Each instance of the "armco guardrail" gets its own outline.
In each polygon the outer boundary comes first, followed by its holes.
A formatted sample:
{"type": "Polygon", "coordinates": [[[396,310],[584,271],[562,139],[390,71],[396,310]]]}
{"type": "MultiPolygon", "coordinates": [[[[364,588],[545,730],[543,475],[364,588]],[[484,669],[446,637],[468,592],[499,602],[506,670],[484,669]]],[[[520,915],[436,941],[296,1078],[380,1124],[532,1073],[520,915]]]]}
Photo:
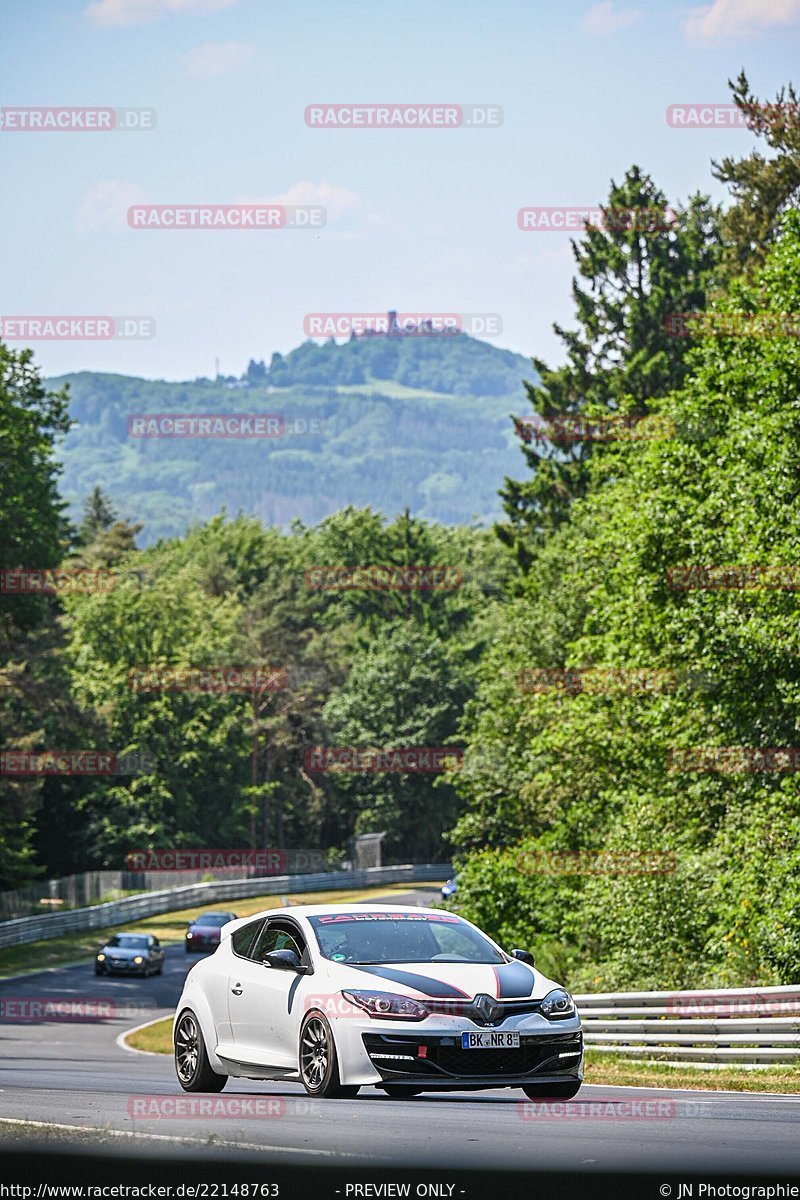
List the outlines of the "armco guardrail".
{"type": "Polygon", "coordinates": [[[63,934],[102,929],[170,911],[256,896],[362,888],[399,882],[417,883],[447,879],[453,870],[448,864],[415,864],[360,870],[220,881],[146,893],[90,907],[0,922],[0,948],[53,938],[63,934]]]}
{"type": "Polygon", "coordinates": [[[728,1063],[763,1064],[800,1061],[800,985],[741,989],[718,989],[687,991],[614,993],[574,996],[584,1026],[585,1044],[595,1051],[617,1053],[636,1058],[685,1061],[703,1065],[728,1063]]]}

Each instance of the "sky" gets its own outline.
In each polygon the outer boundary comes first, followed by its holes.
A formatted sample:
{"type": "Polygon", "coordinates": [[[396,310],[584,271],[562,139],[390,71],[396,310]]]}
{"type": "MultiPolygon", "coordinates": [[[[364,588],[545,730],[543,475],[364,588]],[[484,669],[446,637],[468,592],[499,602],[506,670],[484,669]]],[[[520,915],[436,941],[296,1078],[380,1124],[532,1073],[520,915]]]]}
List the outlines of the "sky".
{"type": "Polygon", "coordinates": [[[677,128],[666,123],[669,105],[730,103],[727,81],[745,67],[755,94],[770,100],[792,77],[800,46],[800,0],[713,0],[705,4],[659,0],[491,0],[377,0],[3,0],[0,99],[4,109],[104,107],[155,111],[155,128],[104,131],[0,129],[1,232],[0,315],[147,317],[143,338],[28,340],[45,375],[91,369],[175,380],[231,373],[301,343],[307,313],[385,312],[493,314],[492,343],[557,363],[564,359],[552,322],[570,325],[573,265],[569,232],[518,229],[517,212],[525,206],[594,207],[633,162],[644,168],[674,203],[699,190],[726,197],[709,172],[711,159],[748,154],[755,141],[746,128],[677,128]],[[236,205],[268,202],[325,208],[325,226],[305,229],[130,228],[128,210],[137,205],[236,205]],[[488,105],[493,125],[428,128],[316,128],[305,123],[308,105],[488,105]]]}

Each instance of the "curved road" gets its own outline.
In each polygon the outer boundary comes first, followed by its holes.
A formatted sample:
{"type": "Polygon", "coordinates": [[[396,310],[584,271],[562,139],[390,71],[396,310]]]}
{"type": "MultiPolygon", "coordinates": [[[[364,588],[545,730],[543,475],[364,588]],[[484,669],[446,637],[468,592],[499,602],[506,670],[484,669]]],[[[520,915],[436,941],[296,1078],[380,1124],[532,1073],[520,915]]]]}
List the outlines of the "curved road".
{"type": "MultiPolygon", "coordinates": [[[[232,1081],[218,1099],[244,1102],[244,1114],[159,1116],[150,1100],[143,1116],[136,1114],[144,1097],[160,1097],[156,1104],[182,1097],[169,1057],[128,1052],[116,1042],[122,1031],[174,1010],[190,960],[181,947],[169,946],[163,976],[144,980],[95,978],[91,964],[61,968],[0,983],[5,1016],[0,1024],[0,1147],[76,1138],[89,1144],[176,1152],[268,1154],[271,1162],[419,1167],[611,1170],[794,1174],[800,1170],[800,1098],[586,1086],[575,1100],[544,1113],[514,1090],[424,1096],[400,1102],[366,1087],[356,1100],[316,1101],[306,1097],[301,1085],[232,1081]],[[33,1001],[44,998],[114,1004],[114,1010],[91,1021],[64,1022],[24,1016],[33,1001]],[[262,1116],[246,1111],[260,1101],[262,1116]]],[[[428,902],[431,892],[391,897],[396,902],[428,902]]]]}

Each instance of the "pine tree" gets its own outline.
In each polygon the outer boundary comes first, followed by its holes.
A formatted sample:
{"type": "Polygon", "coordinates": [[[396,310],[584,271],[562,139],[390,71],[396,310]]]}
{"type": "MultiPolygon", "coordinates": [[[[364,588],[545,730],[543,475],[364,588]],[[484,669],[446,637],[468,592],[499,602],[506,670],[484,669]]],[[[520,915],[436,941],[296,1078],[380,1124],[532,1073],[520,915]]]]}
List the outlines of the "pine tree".
{"type": "Polygon", "coordinates": [[[117,514],[109,497],[108,497],[97,484],[85,501],[83,518],[78,531],[78,537],[80,545],[87,545],[91,543],[103,532],[111,527],[117,519],[117,514]]]}
{"type": "Polygon", "coordinates": [[[750,277],[762,264],[768,249],[779,235],[780,219],[789,208],[800,206],[800,101],[792,85],[778,92],[775,103],[765,104],[752,94],[746,74],[743,70],[735,83],[729,81],[734,101],[746,118],[751,130],[778,154],[768,159],[755,150],[746,158],[738,160],[728,157],[712,166],[713,175],[731,188],[736,204],[724,215],[723,230],[726,247],[725,265],[727,278],[742,273],[750,277]]]}
{"type": "MultiPolygon", "coordinates": [[[[665,325],[670,314],[703,309],[720,253],[719,212],[705,196],[694,195],[684,209],[668,210],[665,196],[637,166],[630,168],[621,184],[612,182],[607,205],[601,207],[604,227],[587,226],[582,241],[572,243],[579,278],[572,282],[579,329],[569,330],[553,325],[567,349],[567,363],[555,369],[534,358],[540,382],[524,384],[533,409],[545,423],[559,418],[604,417],[622,414],[636,418],[647,414],[652,399],[680,385],[686,374],[686,351],[692,340],[669,335],[665,325]]],[[[501,493],[508,521],[496,529],[502,541],[513,548],[523,570],[529,565],[534,543],[556,528],[566,517],[572,500],[584,494],[587,484],[587,459],[598,443],[570,441],[553,444],[533,435],[527,423],[516,422],[526,462],[533,476],[523,481],[507,480],[501,493]]]]}

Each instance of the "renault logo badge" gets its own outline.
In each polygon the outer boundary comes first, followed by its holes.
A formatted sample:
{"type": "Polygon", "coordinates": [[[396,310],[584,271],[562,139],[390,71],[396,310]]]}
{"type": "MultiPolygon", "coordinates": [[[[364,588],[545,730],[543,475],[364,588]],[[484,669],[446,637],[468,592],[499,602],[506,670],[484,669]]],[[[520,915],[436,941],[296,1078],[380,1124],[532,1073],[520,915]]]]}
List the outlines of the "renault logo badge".
{"type": "Polygon", "coordinates": [[[486,994],[480,994],[475,999],[475,1007],[482,1020],[487,1024],[492,1024],[499,1020],[502,1016],[502,1006],[495,1002],[493,998],[486,994]]]}

